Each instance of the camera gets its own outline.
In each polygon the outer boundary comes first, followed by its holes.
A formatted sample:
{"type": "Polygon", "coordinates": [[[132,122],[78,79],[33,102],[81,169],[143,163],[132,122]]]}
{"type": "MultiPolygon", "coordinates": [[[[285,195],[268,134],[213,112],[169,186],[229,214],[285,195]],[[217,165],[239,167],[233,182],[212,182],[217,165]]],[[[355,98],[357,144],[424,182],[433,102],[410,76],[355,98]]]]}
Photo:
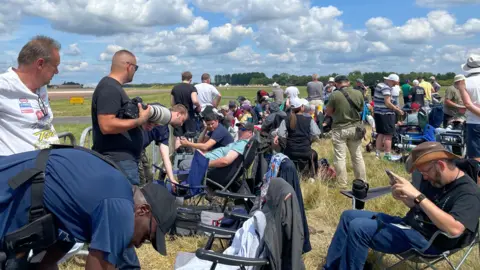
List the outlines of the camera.
{"type": "Polygon", "coordinates": [[[138,104],[141,104],[143,109],[147,109],[147,106],[150,106],[150,112],[148,120],[149,122],[161,125],[167,125],[170,121],[171,117],[171,113],[169,109],[158,103],[154,103],[144,104],[142,98],[136,97],[124,104],[124,105],[118,113],[117,116],[118,118],[127,119],[137,119],[139,116],[139,111],[138,104]]]}

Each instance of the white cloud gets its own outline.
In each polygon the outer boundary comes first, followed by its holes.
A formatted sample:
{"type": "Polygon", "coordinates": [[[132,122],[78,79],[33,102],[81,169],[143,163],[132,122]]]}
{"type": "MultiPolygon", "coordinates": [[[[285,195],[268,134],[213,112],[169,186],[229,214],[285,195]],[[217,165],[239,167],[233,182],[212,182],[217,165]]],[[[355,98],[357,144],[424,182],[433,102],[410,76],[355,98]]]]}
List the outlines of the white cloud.
{"type": "Polygon", "coordinates": [[[444,8],[450,6],[458,5],[475,4],[479,4],[480,2],[479,0],[416,0],[416,4],[420,6],[435,8],[444,8]]]}
{"type": "Polygon", "coordinates": [[[184,0],[118,0],[114,1],[102,0],[6,0],[7,3],[11,3],[16,5],[16,10],[20,10],[29,15],[41,17],[49,20],[54,28],[60,30],[74,33],[85,34],[90,34],[98,36],[132,32],[138,30],[143,27],[151,27],[161,25],[169,25],[189,23],[194,19],[193,14],[184,0]]]}
{"type": "Polygon", "coordinates": [[[6,3],[2,3],[0,6],[0,36],[3,34],[12,32],[17,27],[15,27],[21,17],[21,10],[16,6],[12,4],[8,3],[8,0],[6,3]]]}
{"type": "Polygon", "coordinates": [[[80,62],[73,62],[65,63],[61,68],[67,72],[75,72],[84,71],[88,69],[89,65],[87,62],[84,61],[80,62]]]}
{"type": "Polygon", "coordinates": [[[81,54],[81,50],[79,48],[77,43],[73,43],[75,44],[70,44],[67,50],[66,50],[63,52],[67,55],[73,56],[77,56],[81,54]]]}
{"type": "Polygon", "coordinates": [[[187,28],[181,27],[178,28],[174,31],[179,34],[199,34],[204,33],[208,30],[209,22],[201,17],[197,17],[187,28]]]}
{"type": "Polygon", "coordinates": [[[390,52],[390,48],[382,42],[378,41],[376,42],[372,42],[367,50],[367,52],[378,53],[385,53],[390,52]]]}
{"type": "Polygon", "coordinates": [[[235,49],[235,50],[230,52],[226,55],[228,59],[232,60],[233,63],[242,63],[246,65],[260,65],[264,63],[266,63],[262,60],[262,56],[258,53],[257,53],[249,46],[243,46],[235,49]]]}
{"type": "Polygon", "coordinates": [[[295,53],[292,53],[288,47],[287,52],[280,54],[273,54],[271,53],[267,54],[267,58],[268,58],[273,61],[285,63],[289,63],[296,62],[297,60],[295,53]]]}
{"type": "Polygon", "coordinates": [[[105,50],[105,51],[100,54],[99,59],[102,61],[111,61],[114,53],[115,54],[118,51],[124,49],[124,48],[118,45],[108,45],[105,50]]]}
{"type": "Polygon", "coordinates": [[[265,21],[295,16],[307,11],[308,10],[309,0],[284,0],[280,1],[276,0],[194,0],[193,2],[196,6],[205,11],[223,13],[233,18],[240,23],[251,23],[261,21],[265,21]]]}
{"type": "Polygon", "coordinates": [[[474,18],[469,20],[463,25],[457,25],[455,17],[451,14],[444,10],[437,10],[430,12],[427,16],[429,22],[436,31],[443,34],[450,35],[465,35],[471,33],[480,32],[480,20],[474,18]]]}

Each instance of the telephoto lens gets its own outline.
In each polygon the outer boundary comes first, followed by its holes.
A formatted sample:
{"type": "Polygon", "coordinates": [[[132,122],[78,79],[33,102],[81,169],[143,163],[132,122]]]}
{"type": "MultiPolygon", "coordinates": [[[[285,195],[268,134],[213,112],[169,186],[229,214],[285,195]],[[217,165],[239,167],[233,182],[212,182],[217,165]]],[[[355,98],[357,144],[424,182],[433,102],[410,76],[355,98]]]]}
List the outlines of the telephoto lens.
{"type": "Polygon", "coordinates": [[[149,104],[150,108],[151,107],[148,121],[159,125],[168,125],[171,119],[171,113],[169,109],[164,107],[164,106],[156,104],[149,104]]]}

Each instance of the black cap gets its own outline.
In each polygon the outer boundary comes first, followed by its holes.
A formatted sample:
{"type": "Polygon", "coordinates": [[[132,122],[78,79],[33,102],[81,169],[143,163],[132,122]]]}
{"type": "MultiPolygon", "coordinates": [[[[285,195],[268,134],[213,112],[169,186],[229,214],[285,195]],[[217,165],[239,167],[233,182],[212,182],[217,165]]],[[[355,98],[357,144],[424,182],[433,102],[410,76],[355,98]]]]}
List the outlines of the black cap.
{"type": "Polygon", "coordinates": [[[245,128],[245,129],[250,131],[254,131],[255,127],[254,129],[254,124],[250,122],[241,122],[236,124],[237,127],[241,127],[245,128]]]}
{"type": "Polygon", "coordinates": [[[339,75],[335,77],[335,82],[338,83],[344,81],[349,81],[349,79],[344,75],[339,75]]]}
{"type": "Polygon", "coordinates": [[[141,190],[144,195],[147,202],[151,207],[152,214],[156,221],[157,225],[156,235],[152,245],[156,251],[163,255],[166,255],[166,249],[165,236],[170,230],[173,226],[176,220],[177,208],[175,203],[176,199],[165,187],[158,184],[150,183],[141,188],[141,190]]]}

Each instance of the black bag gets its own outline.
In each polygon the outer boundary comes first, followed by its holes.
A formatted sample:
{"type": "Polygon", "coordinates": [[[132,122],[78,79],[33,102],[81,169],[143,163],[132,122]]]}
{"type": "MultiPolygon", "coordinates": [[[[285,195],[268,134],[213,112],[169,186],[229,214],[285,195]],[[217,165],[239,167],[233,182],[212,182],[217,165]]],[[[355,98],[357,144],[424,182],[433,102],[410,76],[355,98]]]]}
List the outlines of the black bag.
{"type": "MultiPolygon", "coordinates": [[[[365,199],[367,196],[369,188],[369,184],[366,182],[360,179],[356,179],[353,181],[352,188],[352,192],[353,196],[357,199],[365,199]]],[[[364,207],[364,202],[357,200],[355,200],[355,209],[363,209],[364,207]]]]}
{"type": "MultiPolygon", "coordinates": [[[[360,113],[363,110],[356,105],[351,99],[348,94],[344,89],[342,89],[338,90],[343,94],[349,103],[358,115],[360,119],[360,121],[362,121],[362,117],[360,113]]],[[[362,122],[360,125],[356,127],[354,140],[362,140],[364,139],[366,134],[366,130],[362,122]]]]}

